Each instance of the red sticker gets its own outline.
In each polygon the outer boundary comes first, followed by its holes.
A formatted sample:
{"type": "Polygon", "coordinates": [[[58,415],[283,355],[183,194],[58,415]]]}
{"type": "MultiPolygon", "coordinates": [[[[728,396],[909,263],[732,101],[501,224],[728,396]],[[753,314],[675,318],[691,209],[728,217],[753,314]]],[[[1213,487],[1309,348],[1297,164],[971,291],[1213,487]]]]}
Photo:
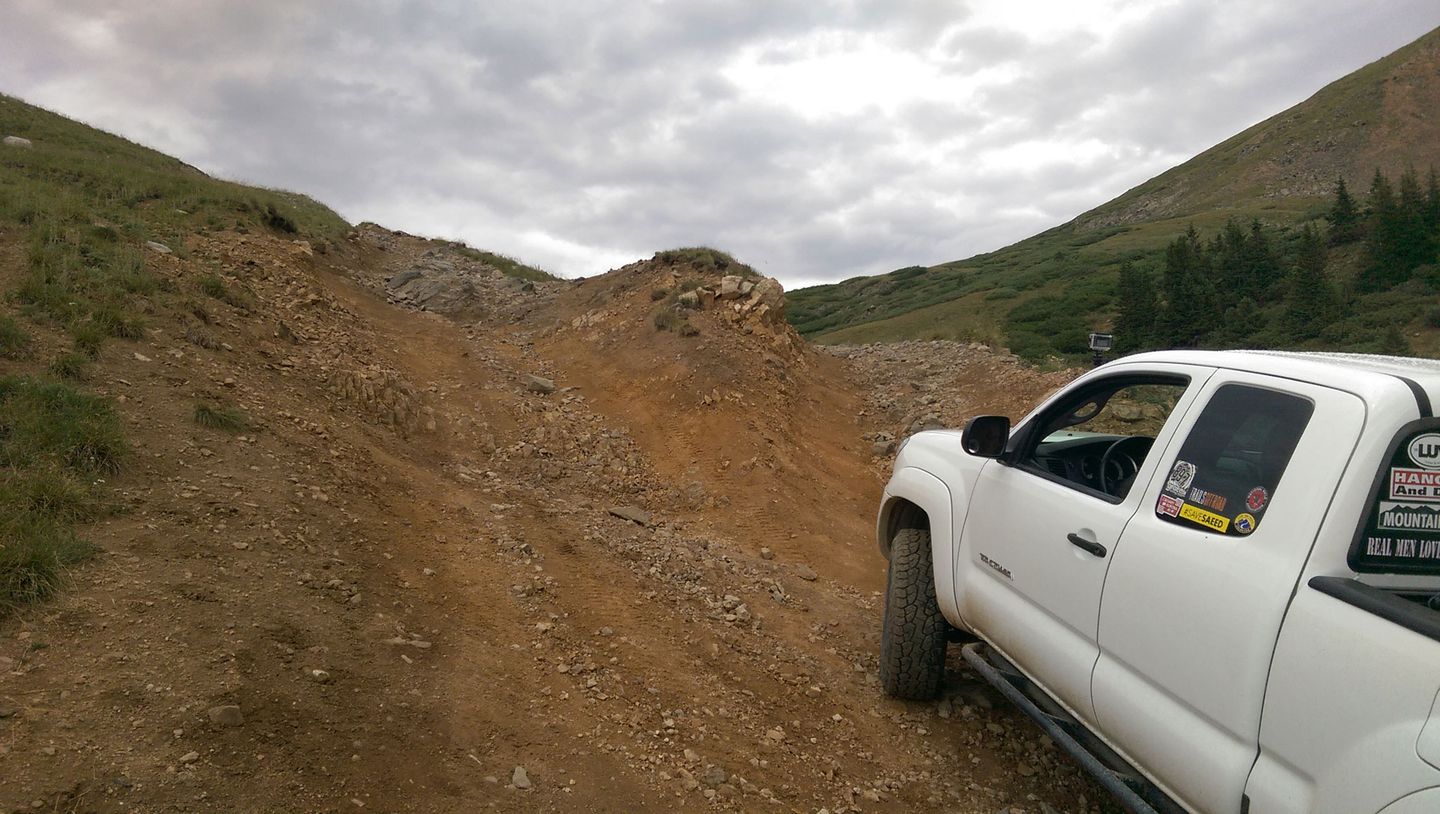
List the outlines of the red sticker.
{"type": "Polygon", "coordinates": [[[1183,505],[1183,501],[1177,498],[1165,494],[1161,494],[1157,503],[1156,510],[1157,514],[1173,517],[1178,516],[1180,510],[1183,505]]]}
{"type": "Polygon", "coordinates": [[[1253,512],[1261,511],[1265,506],[1268,501],[1269,496],[1267,490],[1263,487],[1258,486],[1249,491],[1246,497],[1246,505],[1249,510],[1253,512]]]}

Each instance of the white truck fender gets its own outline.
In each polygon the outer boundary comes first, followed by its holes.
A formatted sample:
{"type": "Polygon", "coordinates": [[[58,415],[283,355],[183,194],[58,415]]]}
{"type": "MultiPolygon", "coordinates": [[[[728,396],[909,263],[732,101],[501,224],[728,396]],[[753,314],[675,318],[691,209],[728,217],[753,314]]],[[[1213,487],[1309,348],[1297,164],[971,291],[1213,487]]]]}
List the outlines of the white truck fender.
{"type": "Polygon", "coordinates": [[[954,582],[955,530],[952,507],[968,505],[962,501],[958,504],[944,481],[924,470],[914,467],[904,467],[895,471],[886,486],[877,520],[877,539],[881,552],[888,561],[890,540],[897,529],[916,523],[925,525],[930,532],[933,570],[937,601],[943,615],[951,625],[966,630],[959,614],[954,582]],[[917,515],[916,509],[924,513],[923,519],[917,515]]]}

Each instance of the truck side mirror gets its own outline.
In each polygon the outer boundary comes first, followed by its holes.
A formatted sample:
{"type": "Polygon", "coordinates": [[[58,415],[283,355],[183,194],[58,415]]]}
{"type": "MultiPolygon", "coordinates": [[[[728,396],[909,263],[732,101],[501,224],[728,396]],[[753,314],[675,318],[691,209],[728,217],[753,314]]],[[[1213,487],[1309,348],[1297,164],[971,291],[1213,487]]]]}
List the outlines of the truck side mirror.
{"type": "Polygon", "coordinates": [[[998,458],[1005,452],[1009,437],[1010,421],[1007,416],[977,416],[969,420],[964,428],[962,436],[962,445],[967,453],[983,458],[998,458]]]}

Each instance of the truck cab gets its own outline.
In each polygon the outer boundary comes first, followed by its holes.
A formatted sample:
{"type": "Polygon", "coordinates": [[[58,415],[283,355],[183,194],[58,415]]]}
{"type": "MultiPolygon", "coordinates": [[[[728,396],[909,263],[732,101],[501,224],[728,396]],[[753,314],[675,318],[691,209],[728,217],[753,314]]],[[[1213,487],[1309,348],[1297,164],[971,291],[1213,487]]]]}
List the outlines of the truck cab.
{"type": "Polygon", "coordinates": [[[978,640],[964,650],[967,661],[1033,715],[1133,810],[1209,812],[1440,812],[1440,709],[1440,481],[1440,423],[1432,417],[1431,393],[1440,393],[1440,362],[1352,355],[1251,352],[1165,352],[1128,357],[1090,372],[1051,397],[1011,429],[1002,417],[979,417],[964,431],[918,433],[903,444],[882,501],[876,534],[890,564],[881,658],[883,684],[894,695],[923,699],[941,687],[946,640],[959,630],[978,640]]]}

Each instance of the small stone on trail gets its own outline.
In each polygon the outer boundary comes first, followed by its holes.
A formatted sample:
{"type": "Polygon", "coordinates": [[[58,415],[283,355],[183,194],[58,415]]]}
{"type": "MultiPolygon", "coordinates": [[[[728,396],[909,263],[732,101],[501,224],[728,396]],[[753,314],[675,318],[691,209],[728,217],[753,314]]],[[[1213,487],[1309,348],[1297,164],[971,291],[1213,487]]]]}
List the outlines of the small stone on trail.
{"type": "Polygon", "coordinates": [[[209,709],[208,714],[212,722],[222,726],[231,727],[237,727],[244,724],[244,717],[240,707],[233,705],[221,705],[209,709]]]}
{"type": "Polygon", "coordinates": [[[200,757],[199,753],[195,751],[191,751],[181,756],[178,762],[185,765],[191,764],[197,761],[200,757]]]}
{"type": "Polygon", "coordinates": [[[161,254],[172,254],[172,250],[164,244],[154,241],[146,241],[145,246],[151,250],[161,254]]]}
{"type": "Polygon", "coordinates": [[[331,674],[327,671],[319,669],[313,669],[309,671],[310,678],[319,683],[329,683],[331,679],[331,674]]]}
{"type": "Polygon", "coordinates": [[[524,767],[520,766],[516,766],[512,774],[512,784],[516,789],[523,790],[527,790],[531,788],[532,784],[524,767]]]}
{"type": "Polygon", "coordinates": [[[531,374],[526,375],[525,385],[527,390],[541,394],[549,394],[555,391],[556,385],[553,380],[531,374]]]}
{"type": "Polygon", "coordinates": [[[631,506],[623,506],[621,507],[613,507],[608,510],[610,514],[616,517],[630,521],[646,527],[650,526],[652,521],[652,516],[647,512],[637,507],[631,506]]]}
{"type": "Polygon", "coordinates": [[[807,581],[815,581],[819,578],[817,572],[811,567],[805,565],[801,565],[796,567],[796,575],[800,578],[807,581]]]}
{"type": "Polygon", "coordinates": [[[133,358],[137,361],[147,363],[152,361],[150,358],[138,352],[133,352],[133,358]]]}
{"type": "Polygon", "coordinates": [[[765,560],[774,560],[774,554],[772,550],[767,547],[762,547],[759,553],[761,558],[765,560]]]}

